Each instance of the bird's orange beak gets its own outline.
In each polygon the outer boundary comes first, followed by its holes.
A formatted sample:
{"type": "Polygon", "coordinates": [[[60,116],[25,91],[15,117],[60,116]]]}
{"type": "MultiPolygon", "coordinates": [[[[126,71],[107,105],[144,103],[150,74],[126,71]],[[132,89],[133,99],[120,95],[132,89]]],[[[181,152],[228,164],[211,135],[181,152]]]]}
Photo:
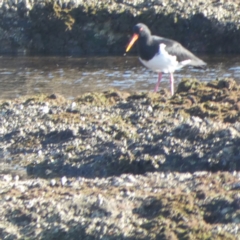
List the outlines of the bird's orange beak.
{"type": "Polygon", "coordinates": [[[133,45],[135,43],[139,36],[138,34],[134,34],[131,39],[126,49],[126,52],[128,52],[133,45]]]}

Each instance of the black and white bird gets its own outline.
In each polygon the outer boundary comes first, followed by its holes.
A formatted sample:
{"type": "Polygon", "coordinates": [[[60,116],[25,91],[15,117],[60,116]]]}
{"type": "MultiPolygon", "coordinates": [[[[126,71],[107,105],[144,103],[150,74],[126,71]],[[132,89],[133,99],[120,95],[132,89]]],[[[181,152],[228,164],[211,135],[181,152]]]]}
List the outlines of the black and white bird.
{"type": "Polygon", "coordinates": [[[191,65],[197,67],[203,67],[207,64],[197,57],[179,43],[173,40],[157,36],[152,35],[149,29],[146,25],[142,23],[138,23],[133,29],[134,34],[126,49],[127,53],[137,40],[138,48],[139,58],[142,64],[153,71],[158,73],[158,80],[156,85],[154,89],[154,93],[158,91],[159,85],[162,77],[162,73],[170,73],[170,82],[171,94],[174,95],[174,80],[173,73],[178,70],[187,65],[191,65]]]}

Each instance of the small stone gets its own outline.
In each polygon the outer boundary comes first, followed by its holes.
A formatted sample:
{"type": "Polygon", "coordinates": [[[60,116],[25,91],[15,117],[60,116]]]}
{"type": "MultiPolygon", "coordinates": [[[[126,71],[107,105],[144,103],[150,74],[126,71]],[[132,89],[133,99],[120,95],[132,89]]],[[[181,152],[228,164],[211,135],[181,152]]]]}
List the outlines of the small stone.
{"type": "Polygon", "coordinates": [[[20,179],[19,175],[16,175],[14,178],[15,181],[18,181],[20,179]]]}
{"type": "Polygon", "coordinates": [[[51,179],[50,184],[51,186],[55,186],[56,184],[56,180],[55,179],[51,179]]]}
{"type": "Polygon", "coordinates": [[[63,187],[66,183],[67,181],[67,178],[65,176],[61,178],[61,183],[63,187]]]}
{"type": "Polygon", "coordinates": [[[27,191],[27,187],[23,185],[19,185],[15,187],[22,193],[23,193],[27,191]]]}
{"type": "Polygon", "coordinates": [[[3,180],[7,182],[13,181],[12,180],[12,176],[9,174],[7,174],[3,176],[3,180]]]}
{"type": "Polygon", "coordinates": [[[72,102],[71,107],[72,110],[76,108],[76,102],[72,102]]]}
{"type": "Polygon", "coordinates": [[[48,106],[44,106],[40,108],[41,112],[45,113],[46,114],[50,113],[49,112],[49,107],[48,106]]]}
{"type": "Polygon", "coordinates": [[[152,106],[149,105],[147,110],[149,111],[147,112],[153,112],[153,110],[152,106]]]}

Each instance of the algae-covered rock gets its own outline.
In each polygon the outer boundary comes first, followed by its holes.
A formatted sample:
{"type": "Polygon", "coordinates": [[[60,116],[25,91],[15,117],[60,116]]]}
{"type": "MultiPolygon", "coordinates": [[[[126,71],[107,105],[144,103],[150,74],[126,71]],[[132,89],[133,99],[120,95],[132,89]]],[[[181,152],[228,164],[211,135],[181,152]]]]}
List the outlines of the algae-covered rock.
{"type": "Polygon", "coordinates": [[[179,84],[177,88],[177,89],[176,93],[187,92],[191,91],[189,90],[193,91],[198,89],[200,84],[202,84],[196,79],[182,79],[182,80],[179,84]]]}
{"type": "Polygon", "coordinates": [[[38,0],[34,1],[19,1],[5,0],[0,2],[0,52],[24,52],[56,53],[63,52],[69,54],[74,54],[105,53],[103,54],[122,53],[125,51],[126,42],[128,42],[134,24],[138,22],[143,22],[148,25],[154,34],[174,39],[182,43],[184,46],[193,51],[212,53],[236,53],[240,52],[238,41],[240,37],[239,24],[239,3],[236,1],[227,1],[213,2],[210,0],[203,1],[199,0],[193,2],[173,0],[167,0],[163,2],[138,0],[129,3],[129,0],[117,1],[112,0],[66,1],[47,0],[43,1],[38,0]]]}
{"type": "Polygon", "coordinates": [[[179,84],[175,96],[170,100],[172,104],[177,105],[179,109],[181,109],[192,116],[197,116],[203,119],[206,117],[211,118],[217,120],[222,120],[226,122],[235,122],[240,120],[239,117],[238,105],[239,103],[239,87],[235,81],[231,79],[225,79],[212,81],[208,83],[202,83],[195,79],[183,79],[179,84]]]}
{"type": "Polygon", "coordinates": [[[240,237],[239,182],[240,160],[240,131],[238,102],[240,96],[237,85],[233,79],[224,79],[206,83],[199,82],[195,79],[184,79],[175,95],[171,97],[169,92],[163,91],[156,93],[128,93],[111,90],[101,93],[96,92],[84,94],[71,101],[57,94],[29,96],[12,100],[1,100],[0,111],[1,118],[0,135],[0,188],[1,198],[0,239],[99,239],[99,237],[109,239],[205,239],[234,240],[240,237]]]}

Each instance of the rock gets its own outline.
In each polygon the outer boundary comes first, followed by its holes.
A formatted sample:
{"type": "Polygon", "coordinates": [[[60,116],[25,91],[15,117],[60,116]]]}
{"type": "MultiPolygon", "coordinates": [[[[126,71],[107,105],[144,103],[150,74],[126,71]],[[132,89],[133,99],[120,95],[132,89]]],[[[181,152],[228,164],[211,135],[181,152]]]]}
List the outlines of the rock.
{"type": "Polygon", "coordinates": [[[167,94],[106,92],[85,94],[71,101],[56,95],[47,96],[43,95],[14,99],[0,103],[1,115],[0,138],[0,188],[1,198],[0,239],[7,239],[96,239],[100,238],[111,239],[123,238],[136,239],[179,239],[183,237],[191,239],[237,239],[240,234],[239,221],[239,200],[240,152],[239,115],[235,108],[233,101],[240,98],[239,87],[232,78],[219,81],[213,81],[207,84],[191,79],[184,79],[173,98],[167,94]],[[56,111],[50,113],[39,111],[45,106],[56,111]]]}
{"type": "Polygon", "coordinates": [[[223,2],[207,0],[205,1],[197,0],[193,2],[173,0],[157,1],[146,1],[138,0],[134,1],[129,4],[129,0],[113,1],[102,0],[101,2],[96,0],[82,1],[73,0],[69,1],[27,1],[5,0],[0,2],[0,52],[21,52],[26,54],[26,52],[53,53],[63,52],[69,54],[76,54],[105,53],[103,54],[123,53],[125,47],[129,37],[132,32],[133,22],[143,22],[150,26],[153,33],[159,35],[174,39],[180,42],[186,47],[195,52],[210,53],[240,53],[240,48],[238,41],[240,35],[239,26],[239,2],[232,0],[223,2]]]}

